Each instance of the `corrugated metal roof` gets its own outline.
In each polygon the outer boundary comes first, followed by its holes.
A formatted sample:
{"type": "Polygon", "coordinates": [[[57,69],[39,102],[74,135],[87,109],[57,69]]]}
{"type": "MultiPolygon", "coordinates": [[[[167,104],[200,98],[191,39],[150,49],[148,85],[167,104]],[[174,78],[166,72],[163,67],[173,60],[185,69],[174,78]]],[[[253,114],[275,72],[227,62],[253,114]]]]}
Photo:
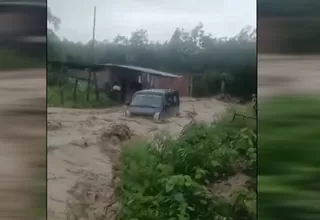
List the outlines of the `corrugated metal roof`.
{"type": "Polygon", "coordinates": [[[52,60],[48,60],[47,63],[55,65],[64,66],[65,66],[71,69],[85,70],[86,69],[93,69],[95,71],[100,71],[104,69],[106,67],[101,65],[86,63],[72,62],[56,61],[52,60]]]}
{"type": "Polygon", "coordinates": [[[98,71],[104,69],[104,67],[115,67],[124,68],[141,72],[149,73],[149,74],[167,77],[177,78],[181,78],[182,76],[177,75],[169,73],[156,70],[148,68],[139,67],[135,66],[124,65],[110,64],[112,63],[102,64],[87,64],[72,62],[52,61],[48,61],[48,63],[55,64],[64,65],[70,68],[80,69],[84,69],[88,68],[93,69],[96,71],[98,71]]]}
{"type": "Polygon", "coordinates": [[[134,70],[151,74],[156,75],[158,75],[168,77],[177,78],[181,78],[181,76],[169,73],[156,70],[148,68],[139,67],[133,66],[124,65],[110,64],[103,64],[106,66],[111,66],[123,68],[134,70]]]}

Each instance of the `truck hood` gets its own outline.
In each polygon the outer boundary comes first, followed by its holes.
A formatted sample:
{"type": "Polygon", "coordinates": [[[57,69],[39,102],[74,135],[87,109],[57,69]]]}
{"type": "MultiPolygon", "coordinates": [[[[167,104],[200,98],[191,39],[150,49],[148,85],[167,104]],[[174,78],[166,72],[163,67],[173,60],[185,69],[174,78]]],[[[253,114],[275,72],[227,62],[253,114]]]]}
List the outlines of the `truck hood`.
{"type": "Polygon", "coordinates": [[[153,116],[155,113],[160,112],[160,108],[147,107],[141,106],[129,106],[128,109],[132,115],[150,116],[153,116]]]}

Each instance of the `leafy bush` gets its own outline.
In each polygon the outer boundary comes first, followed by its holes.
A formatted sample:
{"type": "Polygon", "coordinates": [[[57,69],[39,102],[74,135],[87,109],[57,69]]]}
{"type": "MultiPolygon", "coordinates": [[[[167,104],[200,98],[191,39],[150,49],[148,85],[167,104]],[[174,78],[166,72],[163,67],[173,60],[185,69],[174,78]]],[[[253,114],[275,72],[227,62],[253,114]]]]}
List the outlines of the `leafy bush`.
{"type": "Polygon", "coordinates": [[[312,220],[319,219],[319,208],[316,204],[319,198],[319,180],[320,128],[319,120],[320,102],[318,96],[310,97],[303,95],[299,96],[287,96],[274,98],[268,102],[262,103],[259,109],[259,214],[259,219],[266,220],[276,219],[289,220],[296,220],[305,219],[312,220]]]}
{"type": "Polygon", "coordinates": [[[123,204],[122,219],[157,220],[221,219],[250,220],[255,218],[254,208],[248,206],[248,200],[255,201],[255,193],[240,193],[235,201],[231,201],[218,197],[209,188],[215,182],[238,173],[247,173],[255,179],[256,153],[256,148],[255,144],[256,136],[254,132],[243,124],[223,120],[212,125],[200,124],[186,130],[183,136],[176,140],[166,136],[159,136],[151,143],[138,143],[134,146],[125,147],[122,155],[123,159],[122,200],[123,204]]]}

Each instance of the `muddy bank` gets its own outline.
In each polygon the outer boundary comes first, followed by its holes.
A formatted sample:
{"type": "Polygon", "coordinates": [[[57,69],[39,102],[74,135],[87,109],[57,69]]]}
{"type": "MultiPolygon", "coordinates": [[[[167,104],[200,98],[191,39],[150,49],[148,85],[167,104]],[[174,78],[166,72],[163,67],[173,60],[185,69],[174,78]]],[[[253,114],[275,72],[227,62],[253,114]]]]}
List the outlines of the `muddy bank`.
{"type": "Polygon", "coordinates": [[[319,60],[320,56],[295,56],[273,55],[258,55],[258,98],[270,97],[282,94],[318,94],[320,91],[320,69],[319,60]]]}

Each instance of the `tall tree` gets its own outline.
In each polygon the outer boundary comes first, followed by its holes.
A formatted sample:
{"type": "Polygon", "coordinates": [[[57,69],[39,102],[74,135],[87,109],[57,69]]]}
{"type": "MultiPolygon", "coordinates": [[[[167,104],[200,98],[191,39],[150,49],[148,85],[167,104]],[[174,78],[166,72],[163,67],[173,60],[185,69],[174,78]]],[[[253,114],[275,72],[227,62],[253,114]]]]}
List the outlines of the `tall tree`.
{"type": "MultiPolygon", "coordinates": [[[[207,88],[209,94],[220,92],[221,84],[225,84],[226,93],[230,93],[243,96],[244,95],[250,97],[256,90],[256,56],[255,31],[251,26],[244,27],[235,37],[230,37],[218,38],[204,31],[203,24],[199,23],[189,32],[181,28],[176,29],[169,40],[161,43],[149,41],[147,30],[140,29],[132,32],[130,37],[118,35],[111,41],[96,41],[96,58],[99,63],[113,63],[140,66],[181,74],[190,73],[208,73],[211,77],[207,76],[206,81],[200,81],[208,84],[199,86],[200,89],[207,88]],[[226,77],[222,78],[223,72],[226,77]]],[[[64,53],[64,59],[82,62],[90,62],[89,51],[91,42],[85,44],[63,40],[59,40],[55,47],[60,45],[58,53],[64,53]]],[[[51,54],[50,58],[59,59],[56,54],[51,54]]]]}

